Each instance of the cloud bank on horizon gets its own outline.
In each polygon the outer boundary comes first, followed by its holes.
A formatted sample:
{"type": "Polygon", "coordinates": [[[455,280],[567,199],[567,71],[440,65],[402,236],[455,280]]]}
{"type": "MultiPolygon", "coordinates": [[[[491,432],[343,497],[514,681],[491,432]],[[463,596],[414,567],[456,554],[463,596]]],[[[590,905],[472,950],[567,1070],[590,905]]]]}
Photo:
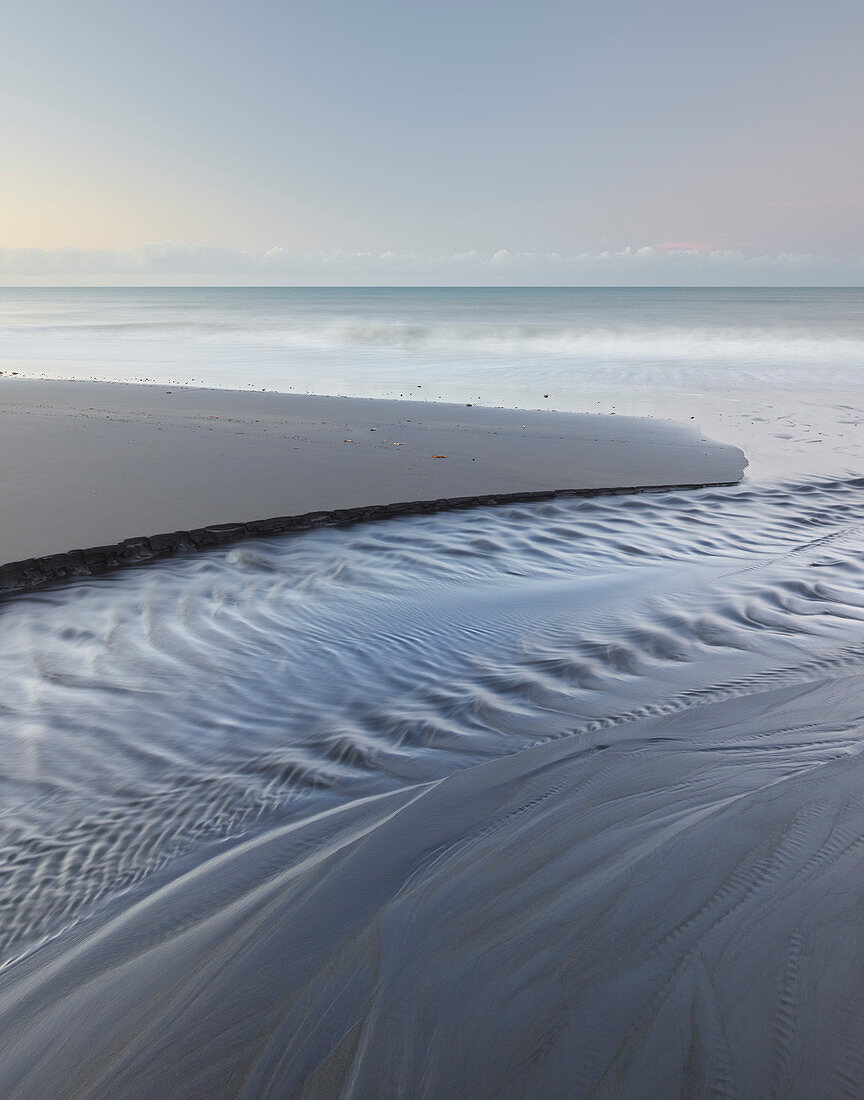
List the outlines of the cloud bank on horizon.
{"type": "Polygon", "coordinates": [[[261,285],[594,285],[758,285],[777,286],[859,285],[864,279],[864,256],[851,256],[841,263],[834,258],[805,253],[746,254],[737,250],[709,250],[680,246],[646,247],[575,254],[517,252],[501,249],[491,253],[472,251],[443,255],[386,251],[381,253],[344,251],[296,253],[280,246],[255,252],[170,241],[125,250],[75,249],[0,249],[0,285],[136,285],[140,284],[261,285]]]}
{"type": "Polygon", "coordinates": [[[719,5],[633,0],[440,0],[433,4],[298,0],[110,0],[36,0],[4,10],[4,64],[0,69],[2,168],[0,179],[0,279],[4,281],[247,281],[384,282],[861,283],[864,245],[864,74],[858,46],[864,38],[864,6],[857,0],[826,0],[821,4],[736,0],[719,5]]]}

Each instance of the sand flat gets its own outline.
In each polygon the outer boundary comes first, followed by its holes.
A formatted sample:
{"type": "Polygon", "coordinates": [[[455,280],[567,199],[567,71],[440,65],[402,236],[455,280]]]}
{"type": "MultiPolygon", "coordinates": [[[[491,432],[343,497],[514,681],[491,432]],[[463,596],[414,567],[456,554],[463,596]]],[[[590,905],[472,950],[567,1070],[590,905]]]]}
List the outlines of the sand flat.
{"type": "Polygon", "coordinates": [[[739,479],[746,463],[740,449],[706,440],[695,428],[664,422],[623,417],[518,411],[467,406],[122,384],[8,379],[0,379],[0,503],[5,521],[0,532],[0,565],[114,543],[129,538],[274,517],[405,502],[551,491],[730,483],[739,479]]]}

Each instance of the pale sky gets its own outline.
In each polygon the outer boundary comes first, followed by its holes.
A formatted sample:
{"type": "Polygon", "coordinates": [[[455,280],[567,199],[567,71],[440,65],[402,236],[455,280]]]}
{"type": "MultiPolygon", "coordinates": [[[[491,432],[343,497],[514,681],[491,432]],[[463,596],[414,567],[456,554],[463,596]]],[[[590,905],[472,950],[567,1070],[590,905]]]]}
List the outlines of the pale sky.
{"type": "Polygon", "coordinates": [[[864,5],[858,0],[733,0],[553,2],[518,0],[352,0],[148,0],[0,0],[0,278],[4,282],[253,282],[864,283],[864,65],[864,5]]]}

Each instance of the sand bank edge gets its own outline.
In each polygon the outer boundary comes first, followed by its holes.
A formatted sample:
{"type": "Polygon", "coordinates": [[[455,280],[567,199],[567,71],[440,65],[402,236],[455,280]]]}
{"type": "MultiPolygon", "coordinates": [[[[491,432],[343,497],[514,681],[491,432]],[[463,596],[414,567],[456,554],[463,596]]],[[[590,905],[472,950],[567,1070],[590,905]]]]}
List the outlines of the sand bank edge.
{"type": "Polygon", "coordinates": [[[738,479],[695,483],[546,490],[410,501],[313,512],[234,523],[224,523],[148,536],[134,536],[115,543],[20,560],[0,565],[0,595],[33,589],[56,581],[96,575],[117,569],[192,551],[211,549],[250,539],[333,526],[349,526],[357,523],[480,507],[539,502],[571,497],[589,498],[604,495],[619,495],[692,490],[735,485],[741,481],[743,473],[738,479]]]}

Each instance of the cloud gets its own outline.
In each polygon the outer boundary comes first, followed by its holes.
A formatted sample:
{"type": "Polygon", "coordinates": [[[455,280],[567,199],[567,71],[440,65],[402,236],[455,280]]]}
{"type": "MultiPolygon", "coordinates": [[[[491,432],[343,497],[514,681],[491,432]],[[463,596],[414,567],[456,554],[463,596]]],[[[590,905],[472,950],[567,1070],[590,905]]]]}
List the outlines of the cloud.
{"type": "Polygon", "coordinates": [[[864,280],[864,257],[838,259],[801,252],[758,254],[736,249],[708,249],[687,246],[645,245],[565,256],[557,252],[514,251],[503,247],[488,253],[471,250],[441,255],[390,250],[380,252],[340,250],[299,253],[279,246],[253,251],[169,241],[153,243],[126,250],[43,249],[0,249],[0,280],[4,285],[33,284],[145,284],[338,285],[342,284],[461,285],[507,284],[572,285],[860,285],[864,280]]]}

